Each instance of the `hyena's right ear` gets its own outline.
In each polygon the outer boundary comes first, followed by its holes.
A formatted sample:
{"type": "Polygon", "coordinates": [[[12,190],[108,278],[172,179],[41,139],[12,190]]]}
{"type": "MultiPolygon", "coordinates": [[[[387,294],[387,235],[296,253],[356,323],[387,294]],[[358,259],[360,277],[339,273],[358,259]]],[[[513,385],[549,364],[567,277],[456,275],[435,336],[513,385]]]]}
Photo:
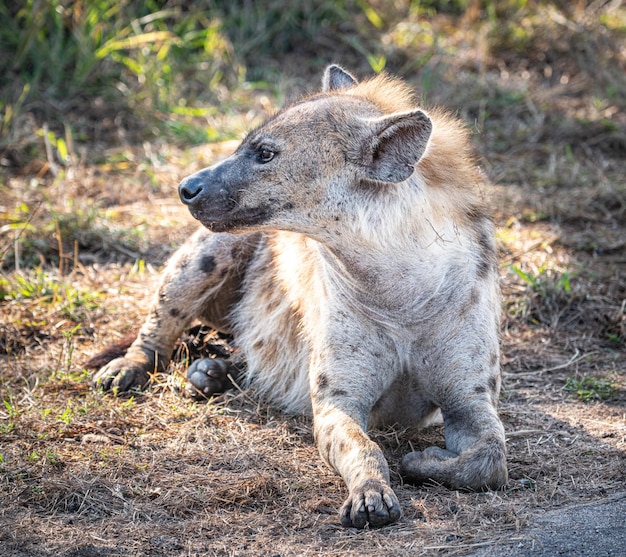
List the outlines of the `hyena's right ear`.
{"type": "Polygon", "coordinates": [[[322,92],[329,92],[350,88],[358,84],[358,81],[353,76],[338,65],[329,65],[325,71],[322,82],[322,92]]]}

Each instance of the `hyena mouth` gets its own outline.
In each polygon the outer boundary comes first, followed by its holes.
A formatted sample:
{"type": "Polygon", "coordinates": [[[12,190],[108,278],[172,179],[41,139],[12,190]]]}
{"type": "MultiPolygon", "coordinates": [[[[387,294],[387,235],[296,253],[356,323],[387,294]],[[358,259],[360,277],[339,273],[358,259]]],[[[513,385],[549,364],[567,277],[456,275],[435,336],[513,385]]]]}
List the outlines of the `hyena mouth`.
{"type": "Polygon", "coordinates": [[[271,218],[272,212],[269,207],[261,206],[261,207],[246,209],[240,208],[220,215],[212,214],[207,214],[201,210],[194,210],[193,206],[190,209],[191,215],[195,218],[205,227],[213,232],[233,232],[239,229],[247,229],[256,227],[264,224],[271,218]]]}

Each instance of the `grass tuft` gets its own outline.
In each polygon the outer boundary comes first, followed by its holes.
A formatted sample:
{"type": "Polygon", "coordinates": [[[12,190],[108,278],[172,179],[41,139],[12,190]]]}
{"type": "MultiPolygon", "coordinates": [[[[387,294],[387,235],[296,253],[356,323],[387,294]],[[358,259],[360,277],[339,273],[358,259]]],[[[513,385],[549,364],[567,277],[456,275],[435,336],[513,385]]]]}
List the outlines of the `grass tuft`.
{"type": "Polygon", "coordinates": [[[573,394],[582,402],[588,402],[592,400],[604,401],[609,400],[615,395],[619,388],[619,384],[613,380],[609,378],[585,377],[581,379],[576,379],[572,377],[568,377],[564,386],[564,390],[573,394]]]}

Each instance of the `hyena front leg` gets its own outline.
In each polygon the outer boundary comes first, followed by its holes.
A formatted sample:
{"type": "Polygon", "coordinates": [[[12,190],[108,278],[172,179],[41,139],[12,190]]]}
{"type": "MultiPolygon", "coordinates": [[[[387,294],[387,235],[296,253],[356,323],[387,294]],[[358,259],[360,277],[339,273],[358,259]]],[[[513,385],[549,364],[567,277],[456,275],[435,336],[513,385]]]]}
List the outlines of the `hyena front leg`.
{"type": "Polygon", "coordinates": [[[350,493],[340,512],[342,526],[362,528],[368,524],[373,527],[380,527],[398,520],[401,514],[398,498],[390,487],[388,464],[379,446],[370,439],[365,432],[371,409],[388,385],[390,378],[385,378],[376,362],[337,358],[332,366],[322,366],[313,370],[311,374],[311,391],[316,443],[323,459],[342,476],[350,493]]]}
{"type": "Polygon", "coordinates": [[[176,341],[186,326],[198,318],[216,329],[229,332],[228,312],[238,298],[242,279],[249,260],[259,240],[259,235],[243,235],[215,234],[201,228],[173,255],[162,274],[159,286],[148,315],[136,339],[123,357],[113,360],[98,371],[93,378],[94,387],[105,390],[124,391],[134,387],[142,387],[148,382],[149,374],[158,370],[166,370],[176,341]]]}
{"type": "Polygon", "coordinates": [[[408,482],[417,484],[432,481],[442,484],[452,489],[466,489],[476,491],[502,488],[507,482],[506,456],[504,430],[492,406],[470,404],[459,410],[444,412],[446,448],[429,447],[423,451],[417,451],[407,454],[403,459],[400,472],[408,482]]]}
{"type": "Polygon", "coordinates": [[[332,401],[328,401],[324,407],[318,407],[315,416],[315,425],[316,441],[321,455],[343,478],[350,494],[339,511],[342,525],[348,527],[364,528],[368,524],[372,527],[381,527],[396,521],[402,515],[397,496],[390,486],[388,465],[379,446],[366,435],[363,425],[353,418],[350,410],[333,405],[332,401]]]}

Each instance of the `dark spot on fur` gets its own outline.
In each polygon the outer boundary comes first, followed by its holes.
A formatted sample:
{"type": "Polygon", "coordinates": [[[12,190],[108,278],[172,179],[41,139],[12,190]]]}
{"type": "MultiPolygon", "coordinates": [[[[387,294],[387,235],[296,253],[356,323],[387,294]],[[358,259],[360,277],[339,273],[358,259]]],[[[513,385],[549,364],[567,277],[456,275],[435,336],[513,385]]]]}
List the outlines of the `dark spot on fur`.
{"type": "Polygon", "coordinates": [[[491,356],[490,357],[490,363],[493,367],[497,362],[498,360],[498,356],[497,352],[492,352],[491,356]]]}
{"type": "Polygon", "coordinates": [[[340,441],[339,446],[338,444],[338,449],[339,453],[344,453],[346,449],[346,444],[344,441],[340,441]]]}
{"type": "Polygon", "coordinates": [[[331,393],[332,396],[335,397],[343,397],[347,395],[348,394],[347,391],[346,391],[342,389],[334,389],[331,393]]]}
{"type": "Polygon", "coordinates": [[[480,290],[476,287],[474,287],[471,292],[470,297],[469,304],[474,305],[478,304],[478,303],[480,299],[480,290]]]}
{"type": "Polygon", "coordinates": [[[214,255],[204,255],[200,260],[200,268],[204,273],[208,274],[214,271],[217,265],[214,255]]]}
{"type": "Polygon", "coordinates": [[[459,314],[464,317],[470,314],[472,310],[478,303],[480,299],[480,291],[478,287],[474,287],[470,293],[470,295],[466,302],[463,305],[459,314]]]}
{"type": "Polygon", "coordinates": [[[495,392],[497,388],[498,382],[498,377],[494,376],[493,376],[489,378],[489,383],[488,381],[489,389],[492,391],[490,392],[495,392]]]}
{"type": "Polygon", "coordinates": [[[180,316],[180,311],[176,308],[171,308],[169,311],[170,316],[174,318],[176,318],[180,316]]]}
{"type": "Polygon", "coordinates": [[[489,219],[489,215],[484,205],[480,204],[473,204],[468,207],[465,212],[466,215],[469,220],[474,222],[489,219]]]}
{"type": "Polygon", "coordinates": [[[478,264],[478,274],[479,278],[484,279],[489,275],[491,271],[497,267],[497,258],[491,237],[487,235],[486,231],[481,231],[478,238],[478,242],[480,250],[478,264]]]}
{"type": "Polygon", "coordinates": [[[475,393],[479,394],[487,392],[486,391],[486,387],[482,385],[479,385],[474,388],[475,393]]]}
{"type": "Polygon", "coordinates": [[[329,384],[329,380],[327,376],[324,374],[320,374],[317,379],[317,385],[318,389],[322,390],[327,388],[329,384]]]}
{"type": "Polygon", "coordinates": [[[481,258],[478,263],[478,274],[479,278],[484,279],[489,275],[490,267],[489,263],[485,258],[481,258]]]}
{"type": "Polygon", "coordinates": [[[332,442],[330,440],[326,442],[325,449],[325,454],[330,455],[331,450],[332,446],[332,442]]]}
{"type": "Polygon", "coordinates": [[[444,422],[447,426],[448,423],[454,424],[463,422],[464,417],[463,413],[459,412],[453,407],[444,413],[444,422]]]}
{"type": "Polygon", "coordinates": [[[264,346],[265,342],[262,340],[257,340],[253,345],[253,349],[258,350],[264,346]]]}
{"type": "Polygon", "coordinates": [[[282,206],[282,209],[286,210],[290,210],[293,209],[294,205],[292,204],[294,203],[288,202],[282,206]]]}

